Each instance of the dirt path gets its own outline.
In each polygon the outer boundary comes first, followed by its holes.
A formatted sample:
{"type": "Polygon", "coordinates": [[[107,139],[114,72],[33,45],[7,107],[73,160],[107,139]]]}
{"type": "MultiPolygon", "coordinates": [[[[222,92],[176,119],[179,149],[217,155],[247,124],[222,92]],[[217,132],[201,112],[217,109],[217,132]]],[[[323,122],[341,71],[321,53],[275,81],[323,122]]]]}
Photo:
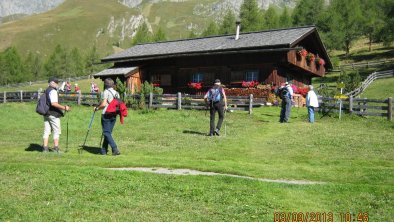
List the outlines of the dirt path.
{"type": "Polygon", "coordinates": [[[211,172],[206,172],[188,169],[178,169],[158,168],[133,167],[135,168],[107,168],[113,170],[127,171],[131,171],[146,172],[159,174],[182,175],[194,175],[217,176],[224,176],[240,178],[245,179],[255,180],[265,182],[282,183],[287,184],[308,185],[321,184],[325,184],[325,182],[312,181],[300,180],[275,179],[256,178],[231,174],[226,174],[211,172]]]}

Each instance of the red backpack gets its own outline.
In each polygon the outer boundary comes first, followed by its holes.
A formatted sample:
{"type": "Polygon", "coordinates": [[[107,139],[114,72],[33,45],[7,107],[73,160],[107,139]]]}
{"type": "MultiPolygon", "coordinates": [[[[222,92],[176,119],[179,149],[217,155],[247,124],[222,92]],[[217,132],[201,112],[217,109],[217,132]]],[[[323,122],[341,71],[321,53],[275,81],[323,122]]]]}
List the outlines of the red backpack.
{"type": "Polygon", "coordinates": [[[109,90],[109,92],[113,95],[113,99],[109,104],[106,110],[106,114],[111,114],[120,115],[120,123],[123,124],[124,122],[124,117],[127,117],[128,114],[127,107],[123,101],[119,98],[115,97],[113,93],[109,90]]]}

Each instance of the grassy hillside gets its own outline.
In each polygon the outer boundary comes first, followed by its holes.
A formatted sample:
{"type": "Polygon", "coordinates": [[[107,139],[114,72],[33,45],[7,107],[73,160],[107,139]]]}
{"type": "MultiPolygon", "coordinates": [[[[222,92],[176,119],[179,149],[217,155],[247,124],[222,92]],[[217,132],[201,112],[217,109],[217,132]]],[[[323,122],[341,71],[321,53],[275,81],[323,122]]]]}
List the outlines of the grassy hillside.
{"type": "Polygon", "coordinates": [[[120,46],[124,48],[130,47],[131,41],[128,37],[122,42],[120,39],[121,30],[120,26],[123,18],[127,23],[131,17],[142,14],[148,21],[155,32],[160,25],[164,30],[169,39],[187,38],[189,32],[186,27],[191,24],[197,29],[203,29],[209,20],[209,16],[201,16],[193,15],[193,10],[196,5],[203,3],[211,3],[215,1],[211,0],[193,0],[175,3],[171,2],[152,3],[148,2],[143,3],[139,8],[131,9],[120,4],[115,0],[66,0],[65,3],[57,8],[46,13],[24,17],[20,20],[8,22],[0,25],[0,52],[12,45],[16,46],[23,54],[29,51],[40,53],[44,58],[58,43],[68,48],[76,47],[83,50],[87,49],[95,44],[103,55],[114,52],[112,47],[120,42],[120,46]],[[117,25],[116,32],[112,35],[106,31],[112,16],[117,25]]]}
{"type": "Polygon", "coordinates": [[[120,4],[115,0],[87,0],[83,1],[75,0],[68,0],[57,8],[46,13],[25,17],[19,20],[2,24],[0,27],[0,51],[11,45],[15,46],[23,53],[29,51],[40,53],[44,57],[53,50],[56,45],[60,44],[70,49],[74,47],[81,49],[87,49],[95,44],[101,53],[108,52],[112,52],[112,42],[110,38],[104,37],[96,39],[96,35],[101,28],[105,28],[108,24],[111,16],[119,17],[131,13],[135,13],[135,10],[132,10],[120,4]]]}

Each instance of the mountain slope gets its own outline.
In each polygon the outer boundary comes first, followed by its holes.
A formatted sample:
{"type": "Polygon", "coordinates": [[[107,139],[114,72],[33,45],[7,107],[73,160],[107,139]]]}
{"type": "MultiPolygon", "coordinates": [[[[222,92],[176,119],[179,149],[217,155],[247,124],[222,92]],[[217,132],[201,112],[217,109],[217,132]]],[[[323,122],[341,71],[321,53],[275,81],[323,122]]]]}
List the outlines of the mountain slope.
{"type": "MultiPolygon", "coordinates": [[[[135,34],[136,30],[141,23],[145,22],[151,31],[156,31],[159,26],[163,28],[168,39],[186,38],[192,29],[197,32],[202,31],[211,20],[220,21],[227,9],[238,12],[242,1],[238,0],[67,0],[56,8],[45,13],[24,17],[15,21],[0,24],[0,52],[13,44],[23,55],[30,51],[41,54],[45,58],[58,43],[69,49],[76,47],[83,50],[96,45],[101,55],[112,53],[114,46],[125,48],[130,47],[132,38],[135,34]]],[[[279,7],[284,5],[291,6],[296,0],[257,0],[262,8],[271,3],[279,7]]],[[[33,0],[37,2],[46,0],[33,0]]]]}

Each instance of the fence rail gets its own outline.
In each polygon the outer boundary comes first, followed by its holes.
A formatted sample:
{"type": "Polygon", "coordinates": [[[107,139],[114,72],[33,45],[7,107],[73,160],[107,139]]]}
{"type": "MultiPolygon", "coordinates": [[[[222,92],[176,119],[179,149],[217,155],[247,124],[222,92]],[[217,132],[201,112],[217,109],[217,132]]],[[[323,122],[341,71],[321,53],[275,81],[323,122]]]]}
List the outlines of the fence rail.
{"type": "MultiPolygon", "coordinates": [[[[36,81],[32,81],[20,83],[15,83],[11,84],[1,85],[1,87],[15,88],[20,87],[29,86],[35,84],[39,84],[48,83],[47,80],[40,80],[36,81]]],[[[59,79],[60,82],[65,81],[74,81],[86,79],[91,79],[92,77],[92,75],[86,75],[88,76],[72,77],[71,77],[63,79],[59,79]]]]}
{"type": "Polygon", "coordinates": [[[347,96],[351,96],[354,97],[360,95],[374,80],[384,78],[394,77],[394,70],[386,70],[388,71],[375,72],[371,74],[362,82],[361,86],[352,91],[348,93],[346,93],[347,96]]]}
{"type": "Polygon", "coordinates": [[[390,60],[375,61],[360,63],[356,63],[340,65],[338,68],[341,69],[353,69],[353,70],[361,68],[366,68],[375,67],[379,66],[390,65],[393,63],[394,59],[388,59],[390,60]]]}
{"type": "Polygon", "coordinates": [[[385,100],[371,99],[366,99],[349,97],[348,99],[343,100],[339,100],[329,97],[320,97],[320,110],[324,115],[332,111],[339,112],[340,107],[341,105],[341,111],[353,114],[364,116],[374,116],[387,117],[388,120],[391,121],[393,116],[393,103],[392,96],[385,100]]]}
{"type": "MultiPolygon", "coordinates": [[[[174,94],[169,94],[157,95],[152,93],[144,96],[145,105],[149,108],[158,108],[179,109],[206,109],[206,105],[202,95],[189,95],[180,93],[174,94]]],[[[254,98],[252,94],[248,96],[227,96],[227,102],[230,110],[238,110],[247,111],[251,114],[254,107],[266,105],[266,98],[254,98]]],[[[94,93],[59,93],[59,101],[62,103],[74,103],[80,105],[98,105],[100,98],[100,94],[94,93]]],[[[17,92],[3,92],[2,95],[3,98],[0,103],[15,102],[28,102],[37,101],[44,92],[20,91],[17,92]]],[[[125,100],[128,99],[140,102],[142,96],[134,94],[125,94],[125,100]]]]}

